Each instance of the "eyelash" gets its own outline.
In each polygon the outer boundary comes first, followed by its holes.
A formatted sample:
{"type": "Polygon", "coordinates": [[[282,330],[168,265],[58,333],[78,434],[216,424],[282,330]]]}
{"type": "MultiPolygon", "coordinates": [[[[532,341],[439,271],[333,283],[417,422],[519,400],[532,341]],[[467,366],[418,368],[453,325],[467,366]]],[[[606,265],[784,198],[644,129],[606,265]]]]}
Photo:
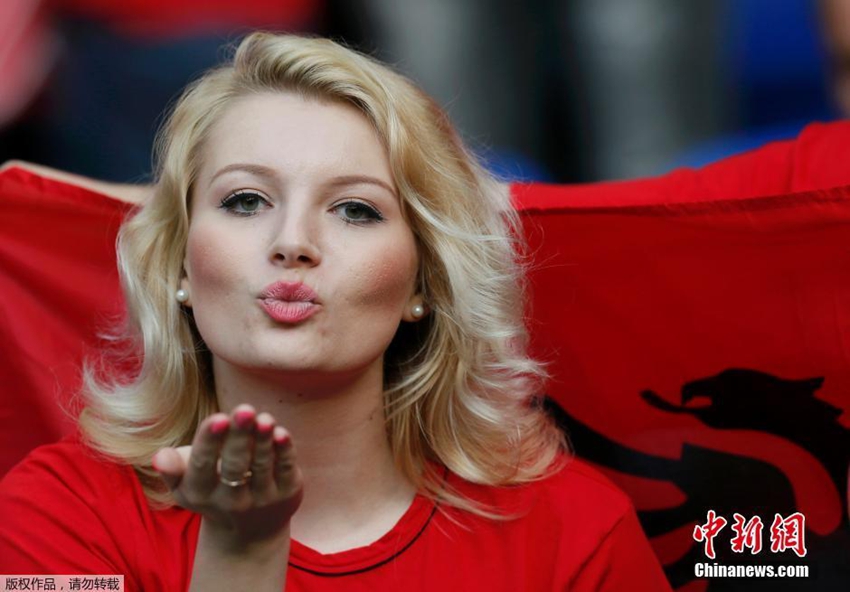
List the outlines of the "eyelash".
{"type": "Polygon", "coordinates": [[[269,205],[267,200],[257,193],[252,191],[240,190],[229,195],[222,200],[219,207],[235,215],[243,217],[249,217],[255,215],[258,211],[238,211],[235,207],[241,203],[244,203],[245,198],[251,197],[259,199],[260,205],[264,204],[269,205]]]}
{"type": "Polygon", "coordinates": [[[342,211],[345,207],[354,206],[366,213],[367,218],[357,220],[344,217],[340,217],[344,222],[348,224],[363,225],[383,222],[385,217],[375,208],[370,205],[360,201],[354,200],[349,200],[336,205],[331,209],[338,211],[342,211]]]}
{"type": "MultiPolygon", "coordinates": [[[[237,210],[237,206],[244,203],[245,198],[254,198],[259,200],[260,204],[270,205],[268,201],[256,192],[244,190],[240,190],[229,195],[222,200],[219,207],[235,215],[243,217],[250,217],[255,215],[260,210],[241,211],[237,210]]],[[[341,216],[340,219],[347,224],[364,225],[383,222],[384,218],[380,211],[368,204],[357,200],[349,200],[338,204],[333,207],[331,211],[341,211],[347,207],[354,206],[365,212],[367,217],[363,219],[353,219],[341,216]]]]}

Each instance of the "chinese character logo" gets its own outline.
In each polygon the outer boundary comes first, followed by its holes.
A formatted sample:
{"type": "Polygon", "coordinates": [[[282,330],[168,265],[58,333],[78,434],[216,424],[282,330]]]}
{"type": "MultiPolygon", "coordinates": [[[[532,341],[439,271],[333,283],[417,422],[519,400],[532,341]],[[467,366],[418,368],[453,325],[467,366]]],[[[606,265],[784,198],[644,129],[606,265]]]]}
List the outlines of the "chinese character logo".
{"type": "Polygon", "coordinates": [[[762,536],[763,524],[759,516],[755,516],[747,522],[744,516],[738,513],[733,513],[734,522],[731,527],[735,534],[731,541],[732,550],[737,553],[743,553],[745,548],[749,548],[754,556],[762,550],[762,536]]]}
{"type": "Polygon", "coordinates": [[[802,513],[797,512],[784,519],[778,514],[776,514],[770,530],[771,534],[771,551],[776,553],[785,551],[789,549],[794,551],[800,557],[804,557],[807,552],[805,545],[805,518],[802,513]]]}
{"type": "Polygon", "coordinates": [[[707,514],[707,522],[703,525],[698,525],[694,526],[693,537],[696,542],[704,542],[704,549],[705,555],[713,560],[716,556],[714,548],[714,539],[725,526],[728,521],[722,517],[717,517],[713,510],[709,510],[707,514]]]}
{"type": "MultiPolygon", "coordinates": [[[[791,549],[800,557],[804,557],[807,552],[805,544],[805,516],[799,511],[784,518],[777,513],[770,528],[770,551],[777,554],[791,549]]],[[[755,516],[748,520],[737,512],[732,515],[734,521],[731,528],[735,535],[731,538],[731,550],[736,553],[742,553],[748,548],[753,556],[762,551],[762,535],[764,524],[759,516],[755,516]]],[[[711,559],[716,559],[714,539],[727,524],[727,520],[721,516],[717,516],[714,510],[708,510],[706,524],[694,526],[693,540],[704,543],[704,554],[711,559]]]]}

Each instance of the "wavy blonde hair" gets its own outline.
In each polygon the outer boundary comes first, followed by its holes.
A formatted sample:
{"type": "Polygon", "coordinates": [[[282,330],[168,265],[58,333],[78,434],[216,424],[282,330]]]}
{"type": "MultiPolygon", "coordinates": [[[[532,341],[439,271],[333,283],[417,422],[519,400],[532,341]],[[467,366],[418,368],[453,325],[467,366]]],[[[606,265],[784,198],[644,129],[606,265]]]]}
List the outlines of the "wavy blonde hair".
{"type": "Polygon", "coordinates": [[[420,252],[419,288],[432,313],[421,323],[401,326],[385,357],[385,404],[388,435],[398,468],[421,492],[480,514],[488,511],[446,489],[435,461],[469,482],[491,485],[527,483],[548,473],[568,447],[561,432],[535,402],[546,372],[527,355],[524,322],[524,270],[518,242],[519,224],[505,188],[485,170],[464,146],[440,107],[410,81],[372,59],[326,39],[257,33],[251,34],[240,43],[231,64],[211,70],[187,88],[160,131],[156,144],[157,180],[154,197],[123,225],[117,242],[120,275],[129,314],[122,336],[129,341],[129,361],[139,365],[132,378],[122,382],[90,363],[84,372],[87,404],[80,417],[81,430],[95,449],[135,466],[152,501],[169,503],[149,463],[158,448],[189,444],[201,420],[218,410],[211,374],[211,358],[188,313],[175,301],[189,228],[189,198],[200,167],[200,154],[212,127],[235,99],[256,93],[295,92],[308,99],[345,102],[358,108],[374,127],[385,145],[404,215],[416,235],[420,252]]]}

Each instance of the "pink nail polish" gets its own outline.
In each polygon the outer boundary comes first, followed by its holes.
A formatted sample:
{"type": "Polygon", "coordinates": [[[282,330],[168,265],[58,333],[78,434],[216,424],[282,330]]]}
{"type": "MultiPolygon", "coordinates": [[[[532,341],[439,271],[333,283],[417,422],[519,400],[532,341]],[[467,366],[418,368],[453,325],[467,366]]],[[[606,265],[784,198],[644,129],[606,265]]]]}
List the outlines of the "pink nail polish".
{"type": "Polygon", "coordinates": [[[265,423],[257,422],[257,429],[258,433],[265,435],[269,434],[273,428],[273,423],[265,423]]]}
{"type": "Polygon", "coordinates": [[[225,432],[229,425],[229,420],[226,418],[219,418],[211,423],[210,428],[210,432],[215,435],[219,435],[225,432]]]}
{"type": "Polygon", "coordinates": [[[290,441],[290,435],[285,432],[281,434],[277,431],[275,431],[274,438],[275,443],[279,445],[287,445],[290,441]]]}
{"type": "Polygon", "coordinates": [[[245,409],[241,409],[235,413],[235,421],[237,425],[241,428],[245,429],[251,427],[254,420],[255,414],[253,410],[245,409]]]}

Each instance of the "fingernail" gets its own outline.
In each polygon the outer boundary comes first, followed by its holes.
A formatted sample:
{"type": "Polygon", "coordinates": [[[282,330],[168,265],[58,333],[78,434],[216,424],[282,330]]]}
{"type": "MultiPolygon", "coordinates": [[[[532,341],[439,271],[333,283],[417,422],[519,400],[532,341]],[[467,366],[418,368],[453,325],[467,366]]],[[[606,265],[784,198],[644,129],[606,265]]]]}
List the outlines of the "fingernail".
{"type": "Polygon", "coordinates": [[[251,427],[254,420],[255,414],[253,410],[247,409],[241,409],[235,412],[235,421],[238,426],[243,429],[251,427]]]}
{"type": "Polygon", "coordinates": [[[282,427],[278,426],[274,430],[274,434],[273,438],[276,444],[283,445],[289,443],[290,439],[290,435],[282,427]]]}
{"type": "Polygon", "coordinates": [[[223,433],[228,429],[229,423],[229,418],[224,417],[214,420],[210,425],[210,432],[215,435],[219,435],[223,433]]]}
{"type": "Polygon", "coordinates": [[[258,433],[265,435],[269,434],[272,430],[273,426],[273,422],[267,418],[263,417],[257,419],[257,429],[258,433]]]}

